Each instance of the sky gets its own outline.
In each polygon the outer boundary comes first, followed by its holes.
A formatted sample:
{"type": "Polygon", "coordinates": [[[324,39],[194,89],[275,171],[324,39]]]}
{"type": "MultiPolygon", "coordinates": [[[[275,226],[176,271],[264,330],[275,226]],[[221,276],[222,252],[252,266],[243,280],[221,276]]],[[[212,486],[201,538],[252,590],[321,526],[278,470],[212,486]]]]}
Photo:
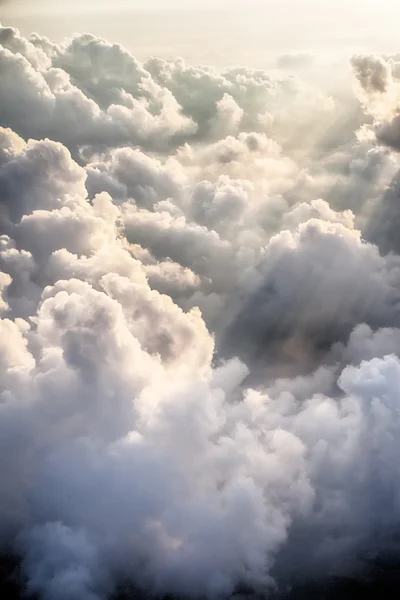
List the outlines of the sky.
{"type": "Polygon", "coordinates": [[[246,2],[236,0],[196,1],[171,0],[161,1],[120,0],[113,2],[88,0],[64,2],[45,0],[10,0],[1,6],[4,21],[19,28],[25,33],[34,30],[52,39],[60,39],[77,31],[88,31],[123,44],[141,58],[154,54],[171,57],[179,55],[189,60],[219,65],[248,64],[258,67],[265,67],[276,53],[311,51],[330,59],[368,48],[377,51],[392,52],[397,40],[397,23],[400,16],[400,6],[390,0],[319,1],[315,0],[257,0],[246,2]]]}

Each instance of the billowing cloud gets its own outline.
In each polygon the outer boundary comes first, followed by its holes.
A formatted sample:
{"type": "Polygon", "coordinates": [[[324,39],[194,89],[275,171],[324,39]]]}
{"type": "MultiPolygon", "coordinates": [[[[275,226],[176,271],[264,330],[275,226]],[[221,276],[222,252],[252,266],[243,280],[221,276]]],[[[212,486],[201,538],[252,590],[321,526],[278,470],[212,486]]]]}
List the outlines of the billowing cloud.
{"type": "Polygon", "coordinates": [[[374,56],[369,56],[357,55],[352,58],[351,63],[358,81],[363,90],[367,93],[383,93],[387,91],[392,81],[390,65],[381,58],[374,56]]]}
{"type": "Polygon", "coordinates": [[[308,126],[311,108],[315,124],[316,119],[333,122],[341,111],[330,96],[293,78],[273,79],[264,71],[241,68],[229,70],[221,74],[210,68],[187,65],[181,58],[171,62],[152,57],[142,65],[122,47],[88,34],[77,35],[57,45],[34,33],[26,40],[15,29],[4,27],[0,30],[2,80],[0,124],[11,127],[23,137],[49,137],[66,145],[75,154],[85,148],[93,153],[125,145],[138,145],[144,148],[168,153],[186,141],[214,140],[243,131],[274,132],[281,141],[285,140],[289,129],[302,120],[304,127],[308,126]]]}
{"type": "Polygon", "coordinates": [[[274,78],[265,72],[241,68],[219,73],[209,68],[153,58],[142,64],[120,46],[84,33],[57,45],[35,34],[25,38],[12,28],[0,29],[1,86],[0,91],[0,443],[0,546],[19,561],[20,585],[43,600],[107,600],[124,588],[150,596],[201,599],[285,594],[292,585],[334,577],[363,576],[367,559],[397,552],[399,505],[400,267],[397,155],[382,138],[385,115],[391,115],[397,83],[389,58],[357,57],[352,60],[359,105],[351,90],[329,95],[293,77],[274,78]],[[341,135],[328,135],[336,127],[341,135]]]}

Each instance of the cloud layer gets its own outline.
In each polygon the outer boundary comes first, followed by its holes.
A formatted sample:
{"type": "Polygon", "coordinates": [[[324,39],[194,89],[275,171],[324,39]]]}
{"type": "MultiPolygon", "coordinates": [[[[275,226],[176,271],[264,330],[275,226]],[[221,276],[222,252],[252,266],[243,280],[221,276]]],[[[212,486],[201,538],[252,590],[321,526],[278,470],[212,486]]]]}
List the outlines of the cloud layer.
{"type": "MultiPolygon", "coordinates": [[[[354,88],[328,93],[289,74],[276,79],[263,71],[240,68],[221,73],[205,67],[153,58],[141,64],[122,47],[84,33],[57,45],[34,33],[26,40],[14,28],[0,28],[0,330],[0,545],[20,557],[27,590],[45,600],[107,600],[124,581],[149,595],[215,599],[237,594],[254,595],[283,590],[294,581],[363,572],[365,555],[397,551],[400,487],[398,483],[400,352],[400,250],[395,228],[398,222],[397,65],[395,57],[354,56],[354,88]]],[[[308,58],[285,57],[283,68],[307,68],[308,58]]]]}

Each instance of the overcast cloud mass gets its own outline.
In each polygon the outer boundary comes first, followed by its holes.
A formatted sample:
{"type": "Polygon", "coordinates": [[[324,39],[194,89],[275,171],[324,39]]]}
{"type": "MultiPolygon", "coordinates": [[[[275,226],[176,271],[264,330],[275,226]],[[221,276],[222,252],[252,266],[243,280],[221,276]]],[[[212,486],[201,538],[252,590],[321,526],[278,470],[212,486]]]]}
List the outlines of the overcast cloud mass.
{"type": "Polygon", "coordinates": [[[123,47],[84,32],[57,44],[36,33],[24,38],[16,29],[3,26],[0,37],[0,550],[20,561],[20,585],[41,600],[108,600],[126,585],[136,595],[214,600],[288,594],[292,585],[338,577],[364,577],[369,561],[398,554],[400,527],[400,163],[400,56],[353,55],[335,89],[302,77],[315,60],[311,54],[280,55],[274,73],[242,67],[223,71],[154,56],[142,63],[123,47]]]}

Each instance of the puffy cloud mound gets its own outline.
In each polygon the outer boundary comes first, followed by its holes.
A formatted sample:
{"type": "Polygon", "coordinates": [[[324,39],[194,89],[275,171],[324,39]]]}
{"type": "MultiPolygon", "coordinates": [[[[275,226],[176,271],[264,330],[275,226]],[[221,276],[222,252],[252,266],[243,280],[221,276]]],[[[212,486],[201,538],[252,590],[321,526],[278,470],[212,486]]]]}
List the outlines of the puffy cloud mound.
{"type": "Polygon", "coordinates": [[[394,59],[355,57],[352,62],[360,105],[349,89],[329,95],[293,77],[274,78],[265,72],[242,68],[220,73],[206,67],[153,58],[142,64],[120,46],[84,33],[57,45],[35,34],[25,39],[15,29],[0,28],[0,430],[0,546],[3,553],[13,553],[20,562],[20,576],[26,591],[43,600],[108,600],[122,587],[152,596],[208,599],[285,593],[290,586],[321,578],[364,574],[367,556],[398,552],[399,521],[400,249],[394,227],[399,222],[397,154],[382,143],[383,119],[395,97],[394,59]],[[333,127],[344,134],[330,136],[333,127]]]}
{"type": "Polygon", "coordinates": [[[355,72],[356,77],[362,89],[367,93],[383,93],[387,91],[391,83],[391,70],[389,64],[379,57],[373,56],[368,56],[356,55],[351,59],[351,64],[355,72]]]}

